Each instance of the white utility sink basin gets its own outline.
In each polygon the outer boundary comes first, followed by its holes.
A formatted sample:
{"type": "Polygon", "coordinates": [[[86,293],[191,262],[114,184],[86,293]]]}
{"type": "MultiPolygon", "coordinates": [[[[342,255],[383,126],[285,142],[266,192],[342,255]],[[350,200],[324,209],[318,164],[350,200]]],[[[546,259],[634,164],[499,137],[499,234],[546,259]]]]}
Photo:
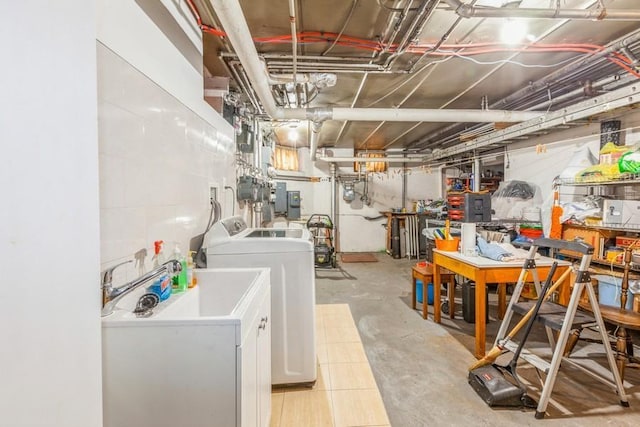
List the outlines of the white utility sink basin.
{"type": "Polygon", "coordinates": [[[145,292],[143,287],[122,299],[117,305],[114,313],[102,319],[103,327],[139,326],[143,323],[155,324],[170,321],[184,321],[193,322],[206,319],[230,320],[235,317],[240,317],[240,312],[247,308],[242,304],[250,294],[261,276],[263,269],[245,269],[231,268],[229,269],[198,269],[195,274],[198,280],[198,285],[182,293],[174,294],[167,300],[162,302],[153,309],[153,314],[146,318],[139,318],[132,311],[138,298],[145,292]]]}
{"type": "Polygon", "coordinates": [[[169,427],[256,426],[259,413],[264,421],[259,425],[268,427],[271,383],[270,368],[270,271],[266,268],[195,269],[198,283],[196,287],[172,296],[155,307],[151,316],[146,318],[138,317],[131,310],[144,290],[123,298],[111,315],[102,318],[103,402],[103,426],[108,427],[137,426],[169,427]],[[262,397],[259,411],[258,394],[262,397]]]}

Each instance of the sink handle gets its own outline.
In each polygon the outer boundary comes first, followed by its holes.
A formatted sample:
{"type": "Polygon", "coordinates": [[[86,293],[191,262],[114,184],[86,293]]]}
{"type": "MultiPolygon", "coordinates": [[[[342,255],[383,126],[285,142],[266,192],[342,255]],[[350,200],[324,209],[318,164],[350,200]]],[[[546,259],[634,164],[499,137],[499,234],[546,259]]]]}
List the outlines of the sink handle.
{"type": "Polygon", "coordinates": [[[113,272],[117,267],[133,262],[133,260],[128,260],[123,262],[122,262],[115,265],[106,269],[103,273],[102,286],[107,286],[111,284],[112,280],[113,272]]]}

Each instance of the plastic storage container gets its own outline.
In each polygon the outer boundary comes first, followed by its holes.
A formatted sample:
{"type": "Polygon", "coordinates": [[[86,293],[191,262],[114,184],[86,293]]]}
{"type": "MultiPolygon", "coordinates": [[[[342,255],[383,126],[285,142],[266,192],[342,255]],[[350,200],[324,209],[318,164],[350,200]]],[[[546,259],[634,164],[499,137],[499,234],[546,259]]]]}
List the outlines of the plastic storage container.
{"type": "MultiPolygon", "coordinates": [[[[469,281],[465,281],[462,285],[462,302],[463,318],[466,322],[471,323],[475,323],[475,282],[469,281]]],[[[486,296],[486,322],[489,323],[489,317],[488,290],[486,296]]]]}
{"type": "MultiPolygon", "coordinates": [[[[423,282],[420,280],[416,280],[416,299],[418,303],[423,303],[423,282]]],[[[433,283],[427,283],[427,305],[433,305],[434,297],[433,287],[433,283]]]]}
{"type": "Polygon", "coordinates": [[[436,249],[438,249],[444,251],[449,251],[454,252],[458,250],[458,247],[460,242],[460,238],[454,236],[452,240],[446,239],[435,239],[435,243],[436,249]]]}
{"type": "MultiPolygon", "coordinates": [[[[615,307],[620,307],[621,287],[622,279],[620,278],[607,275],[596,275],[592,276],[598,281],[598,299],[600,304],[615,307]]],[[[634,296],[629,290],[625,310],[633,310],[633,302],[634,296]]]]}

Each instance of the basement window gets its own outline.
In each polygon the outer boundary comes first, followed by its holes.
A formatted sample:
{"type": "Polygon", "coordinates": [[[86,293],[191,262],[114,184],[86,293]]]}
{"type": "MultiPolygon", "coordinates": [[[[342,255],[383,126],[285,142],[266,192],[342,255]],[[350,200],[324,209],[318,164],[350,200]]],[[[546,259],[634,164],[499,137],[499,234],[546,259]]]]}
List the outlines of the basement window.
{"type": "Polygon", "coordinates": [[[276,170],[287,171],[299,171],[298,150],[294,148],[290,148],[276,145],[272,157],[272,163],[276,170]]]}

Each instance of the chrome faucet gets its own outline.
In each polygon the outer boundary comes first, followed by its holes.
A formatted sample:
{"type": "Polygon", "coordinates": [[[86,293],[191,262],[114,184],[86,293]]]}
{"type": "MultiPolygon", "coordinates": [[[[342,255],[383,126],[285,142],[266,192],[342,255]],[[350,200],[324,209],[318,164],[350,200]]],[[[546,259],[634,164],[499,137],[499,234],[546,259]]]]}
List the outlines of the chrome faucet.
{"type": "Polygon", "coordinates": [[[117,267],[134,261],[129,260],[106,269],[103,274],[101,287],[102,291],[102,316],[107,316],[112,314],[115,306],[119,300],[127,294],[145,283],[166,273],[172,276],[181,271],[182,267],[180,262],[176,260],[169,261],[163,264],[143,275],[115,289],[112,285],[112,280],[113,272],[117,267]]]}

